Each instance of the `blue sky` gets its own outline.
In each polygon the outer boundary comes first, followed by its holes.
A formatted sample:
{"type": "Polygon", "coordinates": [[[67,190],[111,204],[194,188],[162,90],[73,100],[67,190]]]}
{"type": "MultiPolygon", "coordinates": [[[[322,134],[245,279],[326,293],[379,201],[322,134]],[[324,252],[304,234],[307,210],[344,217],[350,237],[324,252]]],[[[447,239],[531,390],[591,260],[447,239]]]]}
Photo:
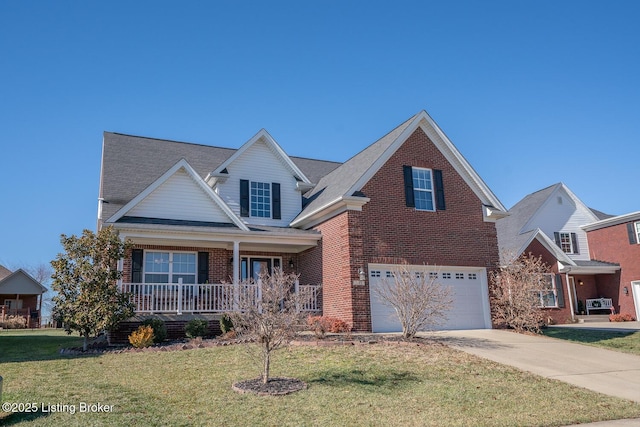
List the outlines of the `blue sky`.
{"type": "Polygon", "coordinates": [[[640,121],[640,1],[386,1],[152,2],[8,1],[0,1],[0,264],[15,268],[50,262],[60,250],[59,234],[80,234],[84,228],[95,229],[102,133],[109,131],[236,148],[265,127],[289,155],[344,161],[420,110],[427,110],[507,208],[532,191],[563,181],[589,206],[615,215],[640,210],[636,178],[640,121]]]}

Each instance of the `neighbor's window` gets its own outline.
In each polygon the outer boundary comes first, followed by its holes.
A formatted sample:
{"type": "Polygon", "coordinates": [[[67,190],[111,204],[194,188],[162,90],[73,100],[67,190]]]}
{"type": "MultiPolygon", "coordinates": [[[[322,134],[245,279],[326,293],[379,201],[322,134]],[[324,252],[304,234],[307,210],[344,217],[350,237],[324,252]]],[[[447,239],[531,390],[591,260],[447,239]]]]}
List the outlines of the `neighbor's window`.
{"type": "Polygon", "coordinates": [[[413,167],[412,169],[413,185],[415,208],[418,210],[434,211],[435,209],[434,205],[433,188],[432,174],[431,170],[413,167]]]}
{"type": "Polygon", "coordinates": [[[560,233],[560,246],[564,253],[568,253],[570,254],[574,253],[574,249],[572,245],[572,240],[571,233],[560,233]]]}
{"type": "Polygon", "coordinates": [[[255,182],[252,181],[250,185],[250,202],[251,216],[256,217],[271,218],[271,186],[269,183],[255,182]]]}
{"type": "Polygon", "coordinates": [[[555,282],[555,278],[553,274],[545,274],[542,282],[543,288],[538,293],[539,298],[540,302],[539,306],[545,308],[553,308],[558,307],[557,294],[556,286],[555,282]]]}
{"type": "Polygon", "coordinates": [[[636,222],[634,223],[636,234],[636,242],[639,242],[640,244],[640,222],[636,222]]]}

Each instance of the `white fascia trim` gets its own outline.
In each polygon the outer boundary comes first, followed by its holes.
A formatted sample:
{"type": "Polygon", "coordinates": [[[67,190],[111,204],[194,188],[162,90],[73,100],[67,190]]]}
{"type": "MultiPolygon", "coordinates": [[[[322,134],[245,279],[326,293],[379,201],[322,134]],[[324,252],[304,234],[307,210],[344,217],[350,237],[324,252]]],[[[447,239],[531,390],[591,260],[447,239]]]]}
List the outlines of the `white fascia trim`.
{"type": "Polygon", "coordinates": [[[591,231],[612,226],[618,225],[629,222],[636,221],[640,221],[640,211],[636,211],[631,213],[617,216],[598,221],[582,226],[581,228],[586,231],[591,231]]]}
{"type": "Polygon", "coordinates": [[[483,205],[483,217],[485,222],[495,222],[500,219],[501,219],[510,215],[510,213],[494,208],[496,207],[483,205]]]}
{"type": "Polygon", "coordinates": [[[236,241],[243,243],[266,243],[300,245],[311,245],[315,246],[322,237],[321,233],[315,233],[295,234],[284,232],[275,232],[267,231],[261,232],[238,230],[232,229],[230,230],[218,229],[214,231],[203,231],[202,227],[182,226],[177,230],[176,226],[152,224],[133,224],[117,223],[112,225],[119,231],[122,238],[132,237],[181,240],[197,240],[211,242],[217,241],[226,243],[236,241]]]}
{"type": "Polygon", "coordinates": [[[247,226],[224,202],[200,177],[185,159],[181,159],[161,176],[133,199],[120,209],[105,222],[114,223],[125,215],[129,211],[181,169],[184,169],[192,179],[220,208],[239,229],[246,231],[250,230],[247,226]]]}
{"type": "Polygon", "coordinates": [[[371,198],[354,196],[341,196],[309,213],[308,213],[302,217],[298,218],[291,223],[289,227],[308,229],[328,219],[345,211],[350,210],[361,211],[363,206],[370,201],[371,198]]]}
{"type": "Polygon", "coordinates": [[[425,110],[416,115],[414,119],[387,149],[369,168],[345,194],[352,194],[361,189],[389,159],[410,136],[419,126],[447,159],[461,176],[482,202],[485,205],[494,207],[496,214],[498,211],[507,212],[507,210],[448,138],[428,114],[425,110]]]}
{"type": "Polygon", "coordinates": [[[303,183],[311,184],[311,182],[295,164],[269,133],[264,129],[262,129],[244,144],[230,157],[207,176],[206,180],[208,183],[215,182],[215,177],[218,177],[222,170],[226,168],[250,147],[261,139],[263,139],[267,145],[285,164],[293,175],[302,180],[303,183]]]}

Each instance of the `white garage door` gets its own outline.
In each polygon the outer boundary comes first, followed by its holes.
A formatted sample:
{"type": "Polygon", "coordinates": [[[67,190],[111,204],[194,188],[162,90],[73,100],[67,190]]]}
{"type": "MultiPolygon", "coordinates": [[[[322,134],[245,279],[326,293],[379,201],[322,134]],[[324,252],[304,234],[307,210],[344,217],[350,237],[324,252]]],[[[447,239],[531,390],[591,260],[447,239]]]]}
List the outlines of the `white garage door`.
{"type": "MultiPolygon", "coordinates": [[[[446,267],[408,266],[409,271],[415,273],[419,272],[430,277],[436,277],[442,285],[451,287],[453,304],[448,314],[448,319],[436,329],[485,329],[491,327],[486,269],[482,268],[462,267],[446,267]]],[[[392,273],[397,266],[382,264],[369,264],[369,275],[372,328],[373,332],[401,332],[402,328],[394,310],[387,306],[382,304],[376,294],[375,289],[383,279],[393,280],[392,273]]]]}

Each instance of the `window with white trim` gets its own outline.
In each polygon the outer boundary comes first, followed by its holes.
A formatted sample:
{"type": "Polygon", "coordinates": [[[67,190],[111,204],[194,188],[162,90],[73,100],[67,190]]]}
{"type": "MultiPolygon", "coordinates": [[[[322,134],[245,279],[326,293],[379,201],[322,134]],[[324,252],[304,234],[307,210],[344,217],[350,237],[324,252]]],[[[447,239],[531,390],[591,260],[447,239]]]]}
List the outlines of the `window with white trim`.
{"type": "Polygon", "coordinates": [[[416,210],[435,211],[434,202],[432,170],[414,167],[412,169],[413,185],[415,208],[416,210]]]}
{"type": "Polygon", "coordinates": [[[144,272],[144,283],[178,283],[179,279],[182,279],[182,283],[187,284],[195,284],[197,271],[196,268],[196,253],[170,252],[163,252],[145,251],[144,272]]]}
{"type": "Polygon", "coordinates": [[[636,238],[636,242],[640,242],[640,222],[635,222],[634,224],[635,228],[636,238]]]}
{"type": "Polygon", "coordinates": [[[537,292],[540,300],[539,306],[543,308],[554,308],[558,307],[558,302],[556,284],[555,276],[552,274],[545,274],[542,282],[544,288],[537,292]]]}
{"type": "Polygon", "coordinates": [[[471,280],[477,280],[477,274],[475,273],[468,273],[468,279],[471,280]]]}
{"type": "Polygon", "coordinates": [[[442,274],[442,278],[445,279],[451,279],[451,273],[447,272],[443,273],[442,274]]]}
{"type": "Polygon", "coordinates": [[[459,280],[462,279],[464,279],[464,273],[455,273],[455,278],[459,280]]]}
{"type": "Polygon", "coordinates": [[[250,208],[251,216],[254,217],[271,218],[271,183],[256,182],[252,181],[250,183],[250,208]]]}
{"type": "Polygon", "coordinates": [[[575,252],[574,251],[572,243],[571,233],[562,233],[561,231],[560,236],[560,246],[563,252],[571,254],[575,252]]]}

